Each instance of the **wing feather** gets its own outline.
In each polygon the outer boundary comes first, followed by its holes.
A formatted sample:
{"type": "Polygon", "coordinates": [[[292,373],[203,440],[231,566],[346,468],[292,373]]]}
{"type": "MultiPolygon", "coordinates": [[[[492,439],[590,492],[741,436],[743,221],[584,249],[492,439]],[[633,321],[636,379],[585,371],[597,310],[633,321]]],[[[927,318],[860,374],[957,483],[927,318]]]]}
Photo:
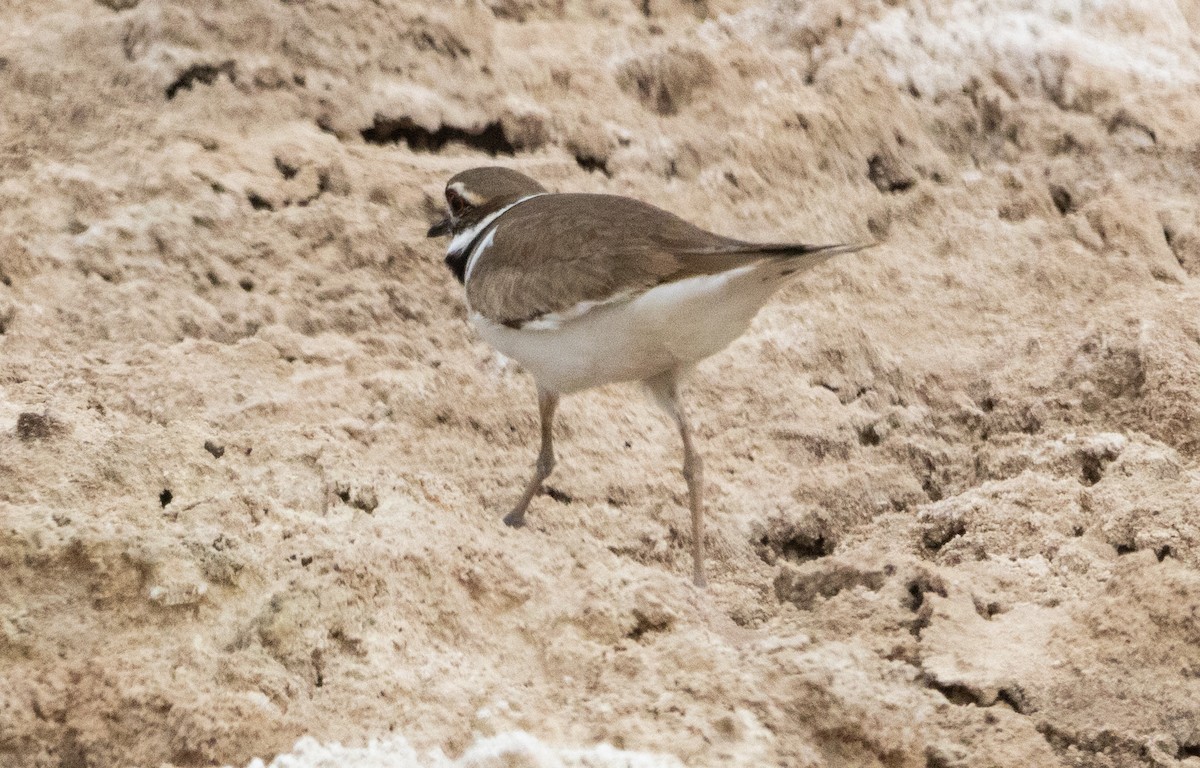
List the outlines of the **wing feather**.
{"type": "Polygon", "coordinates": [[[586,302],[600,304],[615,296],[633,297],[657,285],[699,275],[715,274],[764,260],[803,257],[818,263],[831,255],[862,246],[811,246],[799,244],[754,244],[727,238],[705,231],[668,212],[631,198],[590,194],[555,194],[530,198],[495,220],[489,248],[479,254],[466,287],[470,309],[495,322],[517,327],[549,314],[566,312],[586,302]]]}

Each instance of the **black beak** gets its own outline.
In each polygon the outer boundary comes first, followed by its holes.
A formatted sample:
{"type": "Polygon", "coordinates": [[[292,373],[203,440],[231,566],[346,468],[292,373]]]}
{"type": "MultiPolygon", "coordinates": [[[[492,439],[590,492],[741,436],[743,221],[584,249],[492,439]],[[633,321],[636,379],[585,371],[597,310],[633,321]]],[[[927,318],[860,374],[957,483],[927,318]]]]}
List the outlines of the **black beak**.
{"type": "Polygon", "coordinates": [[[447,217],[433,225],[427,232],[427,237],[429,238],[438,237],[450,234],[452,221],[448,215],[447,217]]]}

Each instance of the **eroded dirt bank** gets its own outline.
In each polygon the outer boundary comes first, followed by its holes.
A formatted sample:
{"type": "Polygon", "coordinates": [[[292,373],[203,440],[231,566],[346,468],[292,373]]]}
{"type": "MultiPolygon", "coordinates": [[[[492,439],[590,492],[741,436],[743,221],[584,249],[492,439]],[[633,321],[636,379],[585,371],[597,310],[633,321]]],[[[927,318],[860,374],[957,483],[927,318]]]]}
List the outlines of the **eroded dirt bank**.
{"type": "Polygon", "coordinates": [[[522,730],[543,744],[588,751],[600,742],[697,766],[1200,766],[1200,215],[1200,4],[938,0],[925,3],[488,0],[480,3],[8,0],[0,47],[0,764],[45,767],[241,765],[288,750],[301,735],[353,745],[396,735],[454,758],[482,737],[522,730]],[[437,243],[423,238],[451,173],[488,162],[519,168],[553,188],[637,195],[719,232],[756,240],[877,238],[882,247],[829,264],[783,293],[734,347],[702,365],[690,389],[709,473],[711,589],[700,595],[688,585],[688,526],[675,432],[634,387],[614,387],[566,400],[559,419],[559,469],[519,533],[498,524],[535,459],[534,385],[475,339],[437,243]]]}

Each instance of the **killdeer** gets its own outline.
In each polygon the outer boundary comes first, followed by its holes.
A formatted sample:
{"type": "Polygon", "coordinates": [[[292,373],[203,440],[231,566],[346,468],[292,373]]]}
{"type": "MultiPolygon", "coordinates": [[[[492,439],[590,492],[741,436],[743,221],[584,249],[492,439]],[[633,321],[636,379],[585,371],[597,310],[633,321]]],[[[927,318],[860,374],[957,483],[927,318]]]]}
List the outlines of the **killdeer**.
{"type": "Polygon", "coordinates": [[[444,189],[449,214],[429,229],[428,237],[452,235],[444,261],[465,288],[470,321],[488,343],[531,373],[537,382],[542,441],[533,476],[503,522],[515,527],[523,525],[528,506],[554,468],[553,420],[561,396],[612,382],[643,381],[681,434],[692,524],[693,581],[705,586],[702,465],[680,394],[680,375],[705,358],[723,349],[744,332],[762,305],[792,276],[839,254],[857,251],[866,245],[761,244],[735,240],[705,231],[668,212],[632,198],[599,194],[551,193],[533,179],[504,167],[480,167],[454,175],[444,189]]]}

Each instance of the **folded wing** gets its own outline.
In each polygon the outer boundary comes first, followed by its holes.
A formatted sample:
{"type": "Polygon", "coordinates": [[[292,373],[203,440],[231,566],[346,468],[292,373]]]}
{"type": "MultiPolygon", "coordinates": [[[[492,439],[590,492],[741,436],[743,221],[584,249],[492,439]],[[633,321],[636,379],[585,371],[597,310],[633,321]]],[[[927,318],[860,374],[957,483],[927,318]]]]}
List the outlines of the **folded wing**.
{"type": "Polygon", "coordinates": [[[814,246],[799,244],[755,244],[723,237],[699,228],[666,211],[630,198],[587,194],[558,194],[533,198],[517,206],[496,221],[489,245],[477,258],[466,287],[470,308],[492,321],[515,327],[542,317],[632,297],[661,284],[699,275],[716,274],[766,260],[794,260],[797,266],[787,272],[802,271],[837,254],[865,247],[848,245],[814,246]]]}

